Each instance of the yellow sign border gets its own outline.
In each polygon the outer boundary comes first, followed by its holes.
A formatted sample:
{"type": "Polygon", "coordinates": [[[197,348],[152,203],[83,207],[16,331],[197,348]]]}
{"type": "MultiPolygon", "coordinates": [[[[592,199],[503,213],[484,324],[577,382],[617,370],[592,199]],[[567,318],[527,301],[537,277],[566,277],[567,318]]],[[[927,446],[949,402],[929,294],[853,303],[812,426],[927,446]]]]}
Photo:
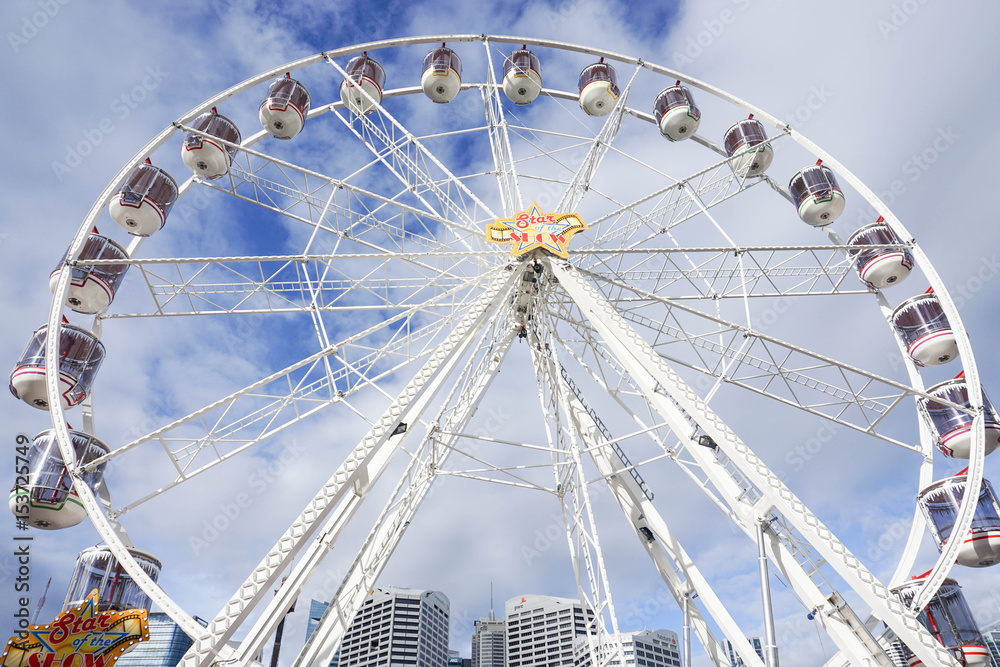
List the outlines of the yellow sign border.
{"type": "Polygon", "coordinates": [[[0,656],[0,667],[27,667],[32,664],[46,667],[67,664],[109,667],[138,643],[149,639],[148,615],[146,609],[131,609],[118,612],[98,612],[98,592],[95,588],[79,606],[60,612],[50,624],[29,626],[25,631],[10,638],[0,656]],[[92,656],[78,658],[72,656],[92,656]]]}
{"type": "Polygon", "coordinates": [[[510,218],[504,219],[498,218],[486,225],[486,241],[493,243],[511,246],[512,255],[516,257],[526,254],[536,249],[545,250],[564,259],[569,258],[568,245],[576,233],[590,228],[577,213],[546,214],[542,212],[537,202],[532,202],[532,206],[527,210],[519,212],[510,218]]]}

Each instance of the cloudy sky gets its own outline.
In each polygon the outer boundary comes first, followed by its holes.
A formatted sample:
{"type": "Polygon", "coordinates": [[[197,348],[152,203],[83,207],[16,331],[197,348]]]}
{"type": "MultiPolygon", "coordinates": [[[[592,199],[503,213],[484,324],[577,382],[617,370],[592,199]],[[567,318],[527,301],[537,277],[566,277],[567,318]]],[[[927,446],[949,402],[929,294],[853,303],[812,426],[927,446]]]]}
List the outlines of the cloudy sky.
{"type": "MultiPolygon", "coordinates": [[[[281,12],[264,3],[219,0],[163,4],[76,0],[16,0],[0,8],[4,39],[0,61],[15,92],[4,97],[5,117],[15,123],[6,134],[0,254],[7,278],[0,286],[8,314],[0,324],[0,351],[10,367],[49,311],[48,277],[100,191],[150,138],[201,101],[252,75],[313,53],[391,37],[456,33],[512,35],[567,41],[642,58],[717,86],[786,121],[828,151],[877,193],[913,234],[960,306],[986,389],[1000,396],[996,377],[1000,356],[992,347],[1000,297],[991,178],[1000,141],[996,117],[1000,49],[994,37],[1000,6],[984,1],[953,5],[936,0],[818,3],[765,0],[660,3],[654,8],[588,0],[493,3],[297,3],[281,12]]],[[[197,483],[175,489],[124,521],[137,544],[163,560],[163,588],[190,613],[210,619],[322,481],[334,471],[346,449],[330,445],[330,433],[356,433],[361,421],[340,414],[318,420],[232,461],[197,483]],[[243,491],[251,494],[251,506],[218,538],[203,528],[243,491]]],[[[520,593],[576,595],[564,539],[551,540],[559,505],[549,496],[489,491],[450,479],[428,500],[379,583],[441,590],[452,600],[451,646],[468,656],[472,620],[487,614],[491,581],[497,605],[520,593]]],[[[97,387],[97,434],[116,447],[301,358],[298,344],[313,335],[309,319],[243,320],[231,325],[169,318],[106,326],[109,357],[97,387]]],[[[901,526],[910,519],[915,486],[913,457],[900,464],[884,443],[825,435],[820,421],[785,426],[780,409],[763,421],[754,410],[768,404],[722,397],[727,419],[820,515],[883,580],[889,579],[902,546],[901,526]],[[820,437],[824,445],[803,455],[796,445],[820,437]]],[[[663,473],[661,509],[749,634],[762,632],[753,548],[711,513],[712,508],[663,473]]],[[[141,249],[148,256],[195,256],[287,252],[297,233],[278,226],[263,232],[247,209],[210,197],[178,214],[141,249]]],[[[680,615],[665,595],[617,510],[606,506],[600,518],[622,629],[681,628],[680,615]]],[[[824,323],[811,305],[782,309],[778,330],[816,337],[817,352],[828,342],[875,373],[895,374],[884,326],[870,346],[867,333],[881,323],[875,306],[855,301],[824,323]]],[[[32,607],[49,577],[53,583],[41,619],[51,618],[59,608],[76,553],[99,539],[86,524],[58,533],[32,532],[32,607]]],[[[528,367],[524,351],[497,383],[498,398],[477,416],[476,427],[528,442],[542,442],[531,419],[510,418],[524,401],[537,414],[536,390],[518,379],[528,367]]],[[[780,646],[785,665],[817,664],[832,648],[805,620],[805,610],[775,581],[780,646]]],[[[313,154],[307,141],[274,148],[340,177],[361,160],[355,145],[338,144],[334,120],[316,124],[313,154]]],[[[163,457],[153,450],[110,470],[111,491],[133,499],[163,482],[163,457]]],[[[989,571],[955,570],[981,625],[1000,620],[1000,588],[989,571]]],[[[12,483],[14,437],[47,429],[47,415],[11,398],[0,403],[3,437],[10,445],[5,483],[12,483]]],[[[418,131],[428,133],[441,118],[465,122],[459,97],[448,116],[413,102],[396,107],[418,131]]],[[[590,60],[555,56],[544,71],[547,86],[573,91],[576,73],[590,60]]],[[[413,85],[399,70],[419,71],[420,48],[386,56],[390,88],[413,85]]],[[[0,629],[12,625],[14,580],[9,557],[0,555],[0,629]]],[[[334,577],[351,559],[336,549],[325,572],[310,584],[303,597],[329,598],[334,577]]],[[[331,100],[338,78],[330,70],[310,75],[314,99],[331,100]]],[[[248,134],[256,130],[255,103],[222,107],[248,134]]],[[[301,604],[288,622],[286,647],[301,645],[308,604],[301,604]]],[[[843,237],[868,220],[857,205],[835,227],[843,237]]],[[[137,304],[142,283],[131,275],[118,306],[137,304]]],[[[480,44],[461,48],[469,72],[482,61],[480,44]]],[[[2,522],[0,554],[13,550],[13,522],[2,522]]],[[[162,164],[180,178],[183,170],[172,146],[162,164]]],[[[642,152],[668,147],[630,139],[622,148],[642,152]]],[[[124,243],[126,238],[105,215],[100,229],[124,243]]],[[[892,302],[923,290],[923,283],[900,287],[892,302]]],[[[706,118],[705,129],[718,134],[732,121],[706,118]]],[[[381,410],[374,396],[358,398],[358,409],[381,410]]],[[[917,567],[934,563],[927,538],[917,567]]],[[[625,176],[613,181],[626,192],[641,185],[625,176]]],[[[463,166],[491,159],[484,153],[462,158],[463,166]]],[[[360,517],[370,521],[388,489],[360,517]]],[[[941,475],[962,467],[942,459],[941,475]]],[[[987,460],[987,477],[998,477],[996,462],[987,460]]],[[[385,389],[399,388],[402,378],[389,378],[385,389]]],[[[648,114],[651,100],[634,106],[648,114]]]]}

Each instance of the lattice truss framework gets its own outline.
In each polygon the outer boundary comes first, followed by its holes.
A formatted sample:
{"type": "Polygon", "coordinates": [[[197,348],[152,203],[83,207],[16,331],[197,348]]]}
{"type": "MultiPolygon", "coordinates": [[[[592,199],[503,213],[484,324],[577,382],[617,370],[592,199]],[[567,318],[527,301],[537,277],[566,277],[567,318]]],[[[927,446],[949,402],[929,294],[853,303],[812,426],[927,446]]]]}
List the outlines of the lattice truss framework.
{"type": "MultiPolygon", "coordinates": [[[[149,294],[98,316],[106,330],[154,317],[308,317],[319,345],[299,358],[154,431],[129,440],[89,467],[159,448],[170,462],[166,472],[145,492],[114,503],[81,487],[81,495],[115,553],[124,555],[118,522],[147,502],[328,409],[354,413],[367,433],[205,630],[138,572],[136,577],[196,641],[182,665],[250,664],[390,463],[403,460],[403,471],[313,637],[294,664],[327,665],[363,598],[381,573],[437,477],[448,476],[550,493],[561,503],[580,596],[596,611],[589,647],[602,666],[622,657],[622,646],[609,639],[619,628],[591,497],[595,485],[607,484],[675,601],[690,609],[693,632],[715,664],[726,664],[721,635],[740,646],[745,635],[653,504],[655,495],[640,471],[669,460],[748,538],[764,522],[772,566],[810,608],[829,608],[821,623],[843,653],[856,664],[885,665],[887,659],[836,588],[846,586],[930,663],[956,664],[854,557],[708,406],[715,394],[737,388],[926,457],[930,443],[900,436],[896,417],[912,419],[913,399],[927,394],[914,368],[907,377],[887,377],[761,329],[755,315],[770,304],[795,300],[858,304],[869,298],[839,237],[825,244],[748,243],[730,221],[738,202],[789,197],[769,176],[739,177],[718,145],[700,137],[700,165],[679,179],[627,137],[637,128],[655,138],[650,116],[630,104],[648,71],[674,78],[677,74],[635,59],[619,58],[629,78],[614,110],[602,122],[553,121],[505,103],[495,74],[507,40],[453,35],[449,41],[483,41],[488,72],[461,90],[481,107],[475,119],[428,130],[403,123],[416,89],[390,89],[372,114],[359,116],[337,101],[314,106],[307,121],[359,149],[342,176],[336,179],[267,152],[262,132],[242,142],[227,177],[217,181],[189,180],[181,190],[201,189],[222,207],[242,206],[281,247],[244,243],[249,252],[227,256],[144,257],[134,241],[129,262],[149,294]],[[473,433],[467,427],[519,337],[526,340],[545,429],[536,442],[517,442],[473,433]],[[483,240],[485,224],[525,209],[534,199],[557,211],[581,211],[591,228],[576,238],[569,263],[541,253],[519,259],[483,240]],[[528,465],[490,454],[496,449],[548,456],[548,462],[528,465]],[[706,382],[696,394],[677,373],[706,382]],[[618,416],[614,433],[600,416],[607,411],[618,416]],[[236,650],[225,645],[237,632],[244,637],[236,650]],[[715,450],[695,444],[710,434],[715,450]],[[276,596],[271,593],[283,573],[288,578],[276,596]],[[626,188],[615,175],[636,175],[626,188]],[[625,451],[640,442],[634,461],[625,451]]],[[[343,78],[345,49],[302,60],[343,78]]],[[[574,92],[545,89],[542,102],[576,115],[574,92]]],[[[782,125],[770,140],[776,151],[810,143],[782,125]]],[[[775,124],[777,120],[724,93],[722,98],[775,124]]],[[[963,362],[973,381],[978,376],[963,337],[963,362]]],[[[164,132],[191,132],[192,113],[164,132]]],[[[941,580],[951,566],[945,553],[932,578],[941,580]]],[[[756,654],[744,648],[746,665],[762,665],[756,654]]],[[[247,89],[275,74],[276,70],[249,81],[247,89]]],[[[933,285],[937,274],[920,264],[933,285]]],[[[101,200],[83,227],[101,211],[101,200]]]]}

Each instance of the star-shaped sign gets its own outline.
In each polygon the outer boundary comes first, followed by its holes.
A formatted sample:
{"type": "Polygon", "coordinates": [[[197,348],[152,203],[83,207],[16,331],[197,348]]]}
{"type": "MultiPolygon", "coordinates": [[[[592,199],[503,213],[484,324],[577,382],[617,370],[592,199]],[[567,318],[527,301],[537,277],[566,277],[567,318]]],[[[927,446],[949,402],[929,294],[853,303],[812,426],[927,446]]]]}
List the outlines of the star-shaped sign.
{"type": "Polygon", "coordinates": [[[0,667],[16,667],[70,665],[109,667],[125,652],[139,642],[150,639],[146,609],[133,609],[117,612],[98,610],[98,596],[95,588],[81,605],[62,612],[49,624],[28,626],[24,632],[11,638],[0,655],[0,667]]]}
{"type": "Polygon", "coordinates": [[[568,258],[568,245],[575,233],[588,229],[588,225],[576,213],[549,214],[543,213],[535,201],[529,210],[520,212],[508,219],[498,219],[486,226],[486,240],[493,243],[512,245],[512,254],[517,257],[539,248],[546,250],[562,258],[568,258]]]}

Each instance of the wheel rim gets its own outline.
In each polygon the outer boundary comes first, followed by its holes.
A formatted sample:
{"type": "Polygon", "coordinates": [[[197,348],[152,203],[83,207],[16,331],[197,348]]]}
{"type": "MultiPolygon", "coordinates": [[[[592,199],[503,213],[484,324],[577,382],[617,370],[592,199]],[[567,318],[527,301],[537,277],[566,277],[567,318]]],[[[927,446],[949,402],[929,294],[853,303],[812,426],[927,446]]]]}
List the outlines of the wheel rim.
{"type": "MultiPolygon", "coordinates": [[[[956,310],[950,299],[947,298],[947,292],[928,262],[925,256],[918,248],[914,247],[918,264],[939,295],[944,295],[943,306],[956,331],[963,364],[970,386],[978,386],[978,378],[977,373],[969,345],[956,310]]],[[[489,262],[483,258],[492,256],[494,260],[494,268],[507,261],[506,259],[501,260],[495,259],[499,256],[495,251],[491,253],[488,246],[476,240],[474,236],[467,234],[470,229],[461,229],[460,225],[448,244],[449,248],[465,246],[466,259],[469,267],[465,269],[466,273],[460,275],[467,278],[474,275],[474,268],[485,272],[489,267],[489,262]]],[[[779,137],[787,144],[789,139],[797,142],[816,156],[821,157],[825,163],[835,170],[839,176],[846,177],[857,193],[865,197],[874,205],[879,204],[870,191],[866,188],[831,158],[795,132],[791,132],[773,139],[776,146],[779,137]]],[[[600,243],[615,242],[615,238],[608,232],[603,236],[594,236],[594,243],[597,247],[588,248],[582,244],[573,247],[577,252],[576,257],[584,269],[593,270],[605,264],[609,260],[604,255],[621,254],[621,247],[625,243],[620,243],[618,249],[613,251],[602,248],[600,243]],[[587,250],[592,251],[589,256],[585,254],[587,250]]],[[[124,178],[130,172],[132,164],[126,166],[116,180],[110,184],[85,221],[70,250],[70,256],[74,256],[90,228],[95,219],[124,178]]],[[[679,78],[686,83],[707,92],[721,94],[724,99],[729,102],[735,101],[740,108],[751,111],[759,118],[769,123],[773,126],[777,125],[777,120],[764,113],[709,87],[684,77],[678,73],[646,64],[645,69],[651,70],[656,73],[679,78]],[[663,72],[656,72],[657,68],[663,72]]],[[[234,88],[248,89],[253,85],[268,81],[279,73],[314,64],[322,59],[321,54],[310,59],[305,59],[296,63],[291,63],[253,78],[234,88]]],[[[50,327],[58,325],[62,310],[59,305],[65,295],[67,279],[63,277],[60,281],[55,294],[54,306],[50,315],[50,327]]],[[[104,521],[99,512],[93,497],[87,511],[91,511],[104,537],[112,543],[115,541],[113,527],[109,525],[101,526],[104,521]]],[[[888,223],[901,238],[907,239],[912,238],[884,206],[877,210],[885,216],[888,223]]],[[[65,419],[60,408],[56,407],[52,410],[55,426],[60,438],[60,446],[62,447],[65,437],[65,419]]],[[[970,478],[970,484],[977,483],[982,474],[982,454],[971,461],[970,478]]],[[[137,156],[137,160],[149,154],[153,148],[165,143],[172,131],[169,127],[161,136],[154,140],[137,156]]],[[[219,99],[228,96],[228,92],[210,100],[178,121],[182,126],[186,124],[185,119],[192,118],[214,104],[219,99]]],[[[342,50],[330,59],[334,60],[348,54],[367,50],[373,50],[379,45],[363,45],[342,50]]],[[[910,390],[922,390],[923,385],[915,368],[911,367],[909,380],[910,390]]],[[[606,58],[613,59],[623,65],[622,70],[627,69],[627,65],[636,63],[635,59],[622,57],[615,54],[603,54],[606,58]]],[[[478,41],[478,36],[445,36],[449,42],[478,41]]],[[[573,45],[559,45],[553,42],[531,42],[529,39],[528,44],[544,48],[570,47],[573,45]]],[[[430,43],[443,40],[441,36],[422,38],[407,41],[414,44],[430,43]]],[[[243,143],[247,149],[243,154],[248,160],[254,157],[250,152],[255,144],[256,140],[252,138],[243,143]]],[[[506,49],[507,44],[524,43],[521,39],[492,38],[506,49]]],[[[943,579],[948,572],[948,567],[943,558],[939,568],[938,578],[943,579]]],[[[713,323],[720,326],[730,326],[731,321],[717,316],[713,323]]],[[[739,194],[749,190],[749,185],[745,182],[736,184],[739,194]]],[[[686,316],[704,318],[704,313],[691,312],[694,309],[686,311],[686,316]]],[[[679,317],[677,304],[671,304],[672,317],[679,317]]],[[[453,222],[457,219],[457,214],[459,207],[455,207],[456,217],[452,218],[442,215],[444,219],[453,222]]],[[[653,301],[648,294],[641,294],[635,293],[637,297],[653,301]]],[[[170,614],[171,610],[183,619],[184,614],[178,610],[166,609],[170,614]]],[[[49,350],[50,357],[49,361],[50,365],[54,359],[55,351],[49,350]]],[[[573,183],[562,182],[558,184],[564,187],[568,185],[572,190],[573,183]]],[[[929,468],[921,472],[922,477],[930,475],[929,468]]],[[[834,237],[830,237],[836,245],[844,245],[834,237]]],[[[636,318],[632,318],[633,324],[638,325],[640,320],[636,318]]],[[[475,220],[481,222],[483,216],[473,216],[475,220]]],[[[182,189],[186,190],[192,185],[189,181],[182,189]]],[[[254,173],[251,168],[244,172],[249,175],[254,173]]],[[[644,112],[637,110],[636,115],[641,117],[644,112]]],[[[133,251],[139,247],[137,243],[129,250],[133,251]]],[[[570,140],[578,140],[579,136],[573,135],[570,140]]],[[[753,318],[748,318],[748,325],[753,324],[753,318]]],[[[474,91],[466,90],[461,94],[470,94],[474,91]]],[[[387,98],[392,96],[391,90],[386,92],[387,98]]],[[[655,125],[646,129],[655,132],[655,125]]],[[[463,204],[472,205],[468,201],[462,200],[463,204]]],[[[572,98],[572,94],[566,93],[566,98],[572,98]]],[[[720,232],[725,235],[726,229],[722,228],[720,232]]],[[[853,279],[857,277],[848,275],[847,279],[853,279]]],[[[129,558],[122,558],[124,562],[128,563],[129,558]]],[[[553,98],[558,99],[559,95],[552,95],[553,98]]],[[[691,176],[687,176],[682,180],[688,180],[691,176]]],[[[691,246],[687,246],[688,251],[692,250],[691,246]]],[[[727,250],[732,250],[734,246],[730,246],[727,250]]],[[[693,273],[689,269],[688,277],[693,273]]],[[[982,436],[978,436],[981,445],[982,436]]],[[[700,135],[705,130],[698,130],[700,135]]],[[[978,397],[973,397],[974,404],[978,397]]],[[[715,161],[721,163],[721,158],[715,161]]],[[[625,289],[620,284],[619,289],[625,289]]],[[[53,403],[58,406],[58,400],[53,403]]],[[[621,273],[616,277],[621,278],[621,273]]],[[[255,139],[261,139],[258,135],[255,139]]],[[[848,272],[842,270],[842,274],[848,272]]],[[[70,272],[62,272],[66,275],[70,272]]],[[[715,384],[715,378],[711,381],[715,384]]],[[[304,132],[309,129],[308,125],[304,132]]],[[[748,302],[749,298],[743,301],[748,302]]],[[[605,228],[610,226],[605,224],[605,228]]],[[[648,238],[643,240],[648,242],[648,238]]],[[[714,389],[709,390],[714,393],[714,389]]],[[[321,108],[318,104],[317,109],[321,108]]],[[[310,117],[314,116],[311,112],[310,117]]],[[[570,179],[561,179],[565,181],[570,179]]],[[[603,220],[600,224],[604,224],[603,220]]]]}

